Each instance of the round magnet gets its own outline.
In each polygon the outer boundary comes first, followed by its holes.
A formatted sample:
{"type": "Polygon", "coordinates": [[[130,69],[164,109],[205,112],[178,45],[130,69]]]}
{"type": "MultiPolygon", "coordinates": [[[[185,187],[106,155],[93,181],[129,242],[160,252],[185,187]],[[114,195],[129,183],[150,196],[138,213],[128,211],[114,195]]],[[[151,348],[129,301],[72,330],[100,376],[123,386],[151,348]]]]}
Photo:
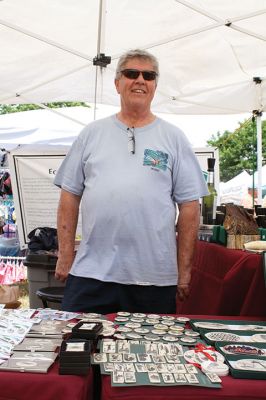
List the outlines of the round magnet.
{"type": "Polygon", "coordinates": [[[119,316],[115,318],[114,321],[121,322],[125,322],[129,321],[129,318],[127,317],[119,316]]]}
{"type": "Polygon", "coordinates": [[[127,327],[134,329],[136,328],[140,328],[141,326],[141,324],[140,323],[128,322],[124,325],[127,327]]]}
{"type": "Polygon", "coordinates": [[[170,342],[177,342],[179,339],[176,337],[172,335],[165,335],[161,338],[164,340],[170,342]]]}
{"type": "Polygon", "coordinates": [[[155,324],[154,327],[156,329],[163,330],[164,331],[168,330],[168,326],[161,324],[155,324]]]}
{"type": "Polygon", "coordinates": [[[177,317],[176,320],[180,322],[189,322],[190,320],[190,318],[186,317],[179,316],[181,317],[177,317]]]}
{"type": "Polygon", "coordinates": [[[118,327],[117,327],[116,331],[119,332],[127,333],[132,331],[132,328],[129,328],[124,326],[120,326],[118,327]]]}
{"type": "Polygon", "coordinates": [[[196,332],[192,330],[186,330],[185,329],[184,334],[191,337],[199,337],[200,335],[200,333],[198,332],[196,332]]]}
{"type": "Polygon", "coordinates": [[[184,336],[179,339],[184,343],[186,343],[193,344],[197,342],[197,341],[196,339],[188,336],[184,336]]]}
{"type": "Polygon", "coordinates": [[[132,316],[136,318],[145,318],[146,316],[146,314],[142,313],[133,313],[132,316]]]}
{"type": "Polygon", "coordinates": [[[151,332],[155,335],[164,335],[166,332],[164,330],[158,329],[153,329],[151,332]]]}
{"type": "Polygon", "coordinates": [[[149,341],[157,341],[161,338],[159,336],[152,334],[148,334],[144,336],[144,340],[145,339],[149,341]]]}
{"type": "Polygon", "coordinates": [[[142,328],[138,328],[134,329],[134,333],[135,332],[139,334],[145,334],[149,333],[149,329],[141,327],[142,328]]]}
{"type": "Polygon", "coordinates": [[[160,315],[156,314],[149,314],[148,313],[147,318],[152,319],[156,319],[156,320],[161,318],[160,315]]]}
{"type": "Polygon", "coordinates": [[[130,316],[130,313],[128,312],[121,311],[117,312],[118,317],[119,316],[126,317],[130,316]]]}
{"type": "Polygon", "coordinates": [[[169,320],[174,321],[175,319],[175,317],[173,316],[169,316],[166,315],[161,317],[162,319],[163,320],[168,320],[171,321],[169,320]]]}

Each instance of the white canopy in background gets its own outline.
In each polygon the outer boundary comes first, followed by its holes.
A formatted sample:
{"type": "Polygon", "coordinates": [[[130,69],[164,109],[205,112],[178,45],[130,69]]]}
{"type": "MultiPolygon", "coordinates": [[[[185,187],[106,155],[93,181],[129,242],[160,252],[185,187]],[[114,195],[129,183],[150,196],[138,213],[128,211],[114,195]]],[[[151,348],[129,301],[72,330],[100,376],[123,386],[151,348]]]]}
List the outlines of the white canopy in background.
{"type": "MultiPolygon", "coordinates": [[[[225,203],[232,202],[239,205],[243,205],[247,207],[252,207],[252,191],[248,195],[249,189],[253,189],[253,184],[255,189],[258,187],[258,170],[254,174],[254,181],[252,176],[248,172],[244,170],[239,174],[230,180],[225,183],[221,182],[219,186],[220,194],[220,202],[225,203]]],[[[266,165],[264,165],[261,170],[262,178],[262,186],[266,189],[266,165]]]]}
{"type": "MultiPolygon", "coordinates": [[[[227,203],[232,202],[238,205],[242,205],[248,195],[248,189],[252,187],[252,176],[249,175],[247,171],[244,170],[239,174],[230,180],[225,183],[221,182],[219,186],[220,190],[220,203],[227,203]]],[[[249,205],[250,207],[253,205],[249,205]]]]}
{"type": "MultiPolygon", "coordinates": [[[[35,110],[5,114],[0,116],[0,147],[10,151],[20,145],[37,144],[58,145],[62,144],[66,145],[70,145],[81,130],[83,126],[94,120],[94,108],[92,104],[91,107],[68,107],[64,108],[35,110]]],[[[207,140],[210,139],[212,134],[216,134],[218,131],[222,133],[226,130],[232,132],[239,127],[239,123],[250,117],[248,114],[243,114],[220,116],[210,115],[212,116],[198,115],[194,116],[157,113],[155,114],[165,119],[182,129],[193,147],[206,147],[207,140]]],[[[119,108],[114,106],[98,104],[96,111],[96,118],[99,119],[118,112],[119,108]]]]}
{"type": "MultiPolygon", "coordinates": [[[[251,113],[255,110],[259,114],[266,109],[266,0],[114,0],[0,0],[0,45],[1,51],[0,74],[0,103],[39,103],[55,101],[84,101],[114,105],[118,105],[118,97],[114,91],[113,81],[117,60],[122,53],[130,48],[141,48],[149,50],[159,59],[161,75],[156,96],[153,103],[153,111],[180,114],[228,114],[251,113]],[[111,64],[104,68],[93,66],[93,59],[102,53],[111,57],[111,64]]],[[[258,165],[261,166],[261,129],[259,120],[258,125],[258,165]]]]}
{"type": "Polygon", "coordinates": [[[118,105],[118,99],[113,86],[114,73],[118,57],[129,48],[139,48],[148,49],[159,58],[161,73],[157,94],[153,105],[154,111],[184,114],[221,114],[248,112],[255,110],[265,111],[266,89],[266,0],[119,0],[1,0],[0,5],[0,44],[1,52],[0,75],[0,103],[12,103],[45,102],[71,100],[94,102],[95,98],[96,68],[93,64],[93,58],[102,52],[111,57],[111,64],[98,71],[97,88],[97,102],[107,104],[118,105]],[[254,84],[253,77],[261,78],[262,84],[254,84]],[[99,7],[103,7],[99,18],[99,7]]]}

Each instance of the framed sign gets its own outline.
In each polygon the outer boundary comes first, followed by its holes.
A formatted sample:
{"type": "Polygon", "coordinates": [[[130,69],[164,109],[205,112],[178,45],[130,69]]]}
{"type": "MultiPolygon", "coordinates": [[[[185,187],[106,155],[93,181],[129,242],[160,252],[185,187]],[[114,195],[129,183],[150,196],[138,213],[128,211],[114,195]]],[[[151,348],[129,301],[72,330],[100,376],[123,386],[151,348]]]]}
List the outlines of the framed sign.
{"type": "MultiPolygon", "coordinates": [[[[39,146],[37,147],[25,146],[12,151],[9,156],[9,164],[16,215],[19,240],[21,249],[26,249],[29,241],[28,235],[32,230],[38,227],[51,227],[56,228],[56,217],[60,193],[60,189],[53,184],[53,181],[56,171],[63,160],[69,148],[64,146],[50,146],[43,148],[39,146]]],[[[77,229],[77,235],[81,233],[80,222],[77,229]]]]}

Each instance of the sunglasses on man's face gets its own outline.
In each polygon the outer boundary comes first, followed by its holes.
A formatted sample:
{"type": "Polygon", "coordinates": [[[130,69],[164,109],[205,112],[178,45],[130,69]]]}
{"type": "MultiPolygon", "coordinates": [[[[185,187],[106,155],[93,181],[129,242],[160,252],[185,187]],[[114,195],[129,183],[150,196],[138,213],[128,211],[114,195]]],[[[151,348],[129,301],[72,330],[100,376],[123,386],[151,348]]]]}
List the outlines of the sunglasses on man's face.
{"type": "Polygon", "coordinates": [[[154,71],[142,71],[135,69],[125,69],[120,71],[126,78],[131,79],[133,80],[138,78],[141,73],[143,77],[145,81],[151,81],[155,80],[158,74],[154,71]]]}

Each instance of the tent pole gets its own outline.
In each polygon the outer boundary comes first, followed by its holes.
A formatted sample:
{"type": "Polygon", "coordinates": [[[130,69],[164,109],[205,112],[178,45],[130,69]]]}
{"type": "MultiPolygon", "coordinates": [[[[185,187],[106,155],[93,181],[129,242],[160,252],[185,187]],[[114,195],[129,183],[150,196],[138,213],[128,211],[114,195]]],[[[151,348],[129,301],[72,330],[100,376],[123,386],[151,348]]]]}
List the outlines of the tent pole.
{"type": "MultiPolygon", "coordinates": [[[[101,51],[103,47],[102,44],[102,40],[103,26],[102,28],[103,22],[103,7],[104,9],[103,4],[104,0],[100,0],[99,3],[99,9],[98,28],[97,48],[97,57],[98,59],[101,58],[101,51]]],[[[97,62],[93,64],[96,65],[95,87],[94,100],[94,120],[96,120],[97,99],[98,74],[99,70],[99,63],[97,66],[97,62]]]]}
{"type": "Polygon", "coordinates": [[[260,205],[262,204],[262,121],[261,121],[263,105],[262,98],[262,79],[259,77],[253,77],[253,82],[254,82],[256,86],[257,102],[257,109],[253,110],[253,114],[256,118],[257,141],[257,174],[258,178],[257,185],[257,204],[260,205]]]}
{"type": "Polygon", "coordinates": [[[258,173],[257,192],[258,204],[261,205],[262,203],[262,123],[261,118],[262,114],[260,111],[256,116],[257,137],[257,169],[258,173]]]}
{"type": "MultiPolygon", "coordinates": [[[[99,56],[101,51],[101,35],[102,17],[102,9],[103,3],[102,5],[102,0],[100,0],[99,3],[99,9],[98,28],[97,49],[97,56],[99,56]]],[[[96,64],[95,83],[94,104],[94,120],[96,120],[96,116],[97,98],[97,92],[98,74],[98,67],[96,64]]]]}

